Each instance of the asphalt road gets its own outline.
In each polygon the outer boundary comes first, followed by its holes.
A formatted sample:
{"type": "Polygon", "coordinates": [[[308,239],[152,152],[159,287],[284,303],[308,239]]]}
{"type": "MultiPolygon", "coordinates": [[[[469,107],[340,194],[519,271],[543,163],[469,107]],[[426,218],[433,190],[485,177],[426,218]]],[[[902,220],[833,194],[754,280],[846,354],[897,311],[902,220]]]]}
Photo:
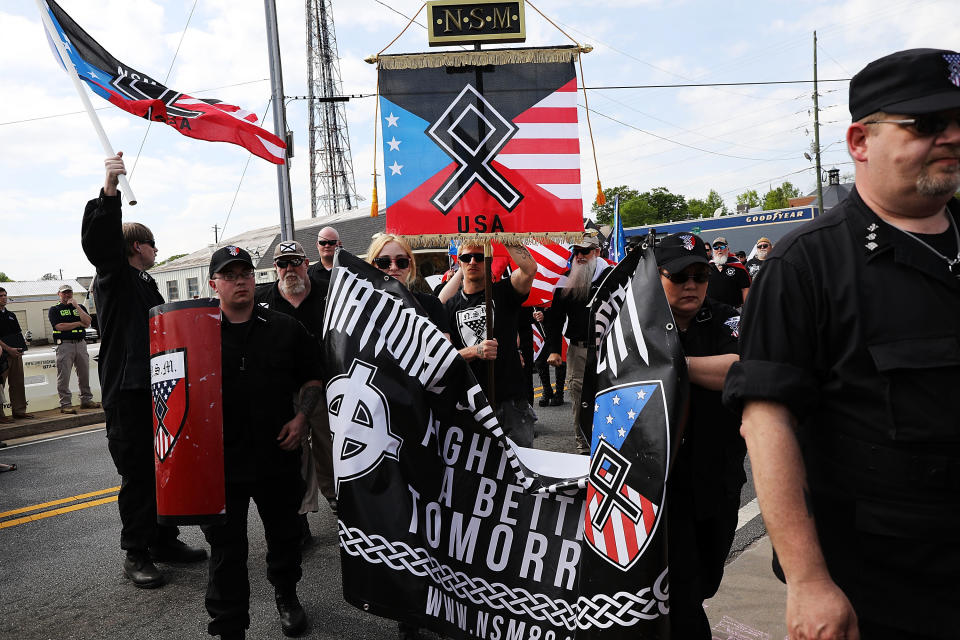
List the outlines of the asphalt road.
{"type": "MultiPolygon", "coordinates": [[[[18,470],[0,476],[0,639],[34,640],[122,638],[126,639],[205,638],[208,617],[202,603],[207,574],[206,563],[186,566],[160,565],[169,580],[160,590],[136,590],[122,575],[122,553],[119,548],[119,518],[115,501],[119,479],[111,462],[102,428],[70,435],[54,435],[0,449],[0,461],[18,464],[18,470]],[[25,521],[25,516],[39,514],[47,517],[25,521]],[[33,506],[20,514],[11,512],[33,506]]],[[[308,638],[396,639],[396,623],[363,612],[343,602],[335,517],[328,511],[308,515],[316,542],[305,552],[299,594],[312,624],[308,638]]],[[[282,638],[273,601],[273,591],[265,576],[263,528],[254,510],[250,515],[250,539],[251,625],[248,638],[282,638]]],[[[574,443],[570,425],[570,403],[559,407],[536,408],[540,419],[535,447],[573,453],[574,443]]],[[[741,500],[744,525],[738,530],[730,560],[764,534],[761,518],[756,513],[752,483],[749,479],[741,500]]],[[[205,545],[198,527],[185,527],[180,537],[192,545],[205,545]]]]}

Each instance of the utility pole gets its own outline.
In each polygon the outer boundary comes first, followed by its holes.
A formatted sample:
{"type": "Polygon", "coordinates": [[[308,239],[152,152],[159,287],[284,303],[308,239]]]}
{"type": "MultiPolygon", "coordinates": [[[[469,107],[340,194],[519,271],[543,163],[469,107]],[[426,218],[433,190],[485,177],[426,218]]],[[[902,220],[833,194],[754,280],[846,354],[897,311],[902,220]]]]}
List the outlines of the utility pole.
{"type": "Polygon", "coordinates": [[[274,132],[279,138],[287,141],[288,146],[284,164],[277,165],[278,188],[281,218],[280,229],[282,240],[287,241],[294,239],[294,229],[291,191],[289,174],[290,144],[287,131],[282,73],[276,7],[275,0],[264,0],[271,82],[274,132]]]}
{"type": "Polygon", "coordinates": [[[816,31],[814,31],[813,72],[813,81],[814,125],[815,148],[816,168],[817,175],[818,213],[822,215],[824,207],[822,185],[821,151],[819,133],[818,85],[817,82],[817,40],[816,31]]]}
{"type": "Polygon", "coordinates": [[[212,228],[214,231],[215,236],[215,240],[214,244],[216,245],[218,242],[218,234],[219,226],[215,224],[212,228]]]}

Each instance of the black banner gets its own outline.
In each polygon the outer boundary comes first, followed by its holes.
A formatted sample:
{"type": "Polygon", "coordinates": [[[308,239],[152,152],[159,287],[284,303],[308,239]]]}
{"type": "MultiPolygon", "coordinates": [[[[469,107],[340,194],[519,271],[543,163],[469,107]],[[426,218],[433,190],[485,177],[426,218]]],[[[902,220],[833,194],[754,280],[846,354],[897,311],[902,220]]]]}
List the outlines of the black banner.
{"type": "MultiPolygon", "coordinates": [[[[573,639],[603,633],[605,637],[636,636],[638,624],[650,621],[649,611],[662,612],[666,606],[665,564],[646,565],[650,550],[662,547],[662,529],[650,531],[647,547],[623,570],[606,566],[583,540],[588,498],[599,494],[600,479],[587,487],[588,458],[515,447],[503,434],[469,367],[400,283],[342,250],[331,278],[324,328],[324,349],[328,374],[327,401],[333,433],[344,599],[370,613],[401,620],[456,638],[573,639]]],[[[641,502],[639,522],[662,507],[662,481],[647,485],[608,472],[608,462],[595,475],[637,490],[620,500],[614,490],[594,508],[610,519],[636,515],[632,507],[636,491],[651,503],[641,502]]],[[[634,456],[632,469],[645,468],[636,452],[658,438],[641,436],[640,418],[629,432],[637,447],[620,447],[618,455],[634,456]]],[[[640,415],[662,421],[664,414],[651,409],[669,406],[670,385],[663,385],[640,415]]],[[[665,456],[644,454],[652,464],[665,463],[665,456]]],[[[654,479],[664,475],[665,469],[649,473],[654,479]]],[[[605,462],[613,456],[601,447],[605,462]]],[[[667,434],[665,425],[653,429],[667,434]]]]}

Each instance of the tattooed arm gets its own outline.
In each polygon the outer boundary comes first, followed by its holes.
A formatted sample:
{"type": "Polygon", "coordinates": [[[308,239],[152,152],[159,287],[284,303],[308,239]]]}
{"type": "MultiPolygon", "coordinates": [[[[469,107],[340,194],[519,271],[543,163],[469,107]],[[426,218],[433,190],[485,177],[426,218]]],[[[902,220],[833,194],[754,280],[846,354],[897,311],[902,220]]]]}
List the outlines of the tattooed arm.
{"type": "Polygon", "coordinates": [[[526,296],[529,294],[537,269],[537,264],[525,247],[521,246],[506,246],[507,249],[513,259],[517,264],[520,267],[511,274],[511,282],[515,290],[521,295],[526,296]]]}

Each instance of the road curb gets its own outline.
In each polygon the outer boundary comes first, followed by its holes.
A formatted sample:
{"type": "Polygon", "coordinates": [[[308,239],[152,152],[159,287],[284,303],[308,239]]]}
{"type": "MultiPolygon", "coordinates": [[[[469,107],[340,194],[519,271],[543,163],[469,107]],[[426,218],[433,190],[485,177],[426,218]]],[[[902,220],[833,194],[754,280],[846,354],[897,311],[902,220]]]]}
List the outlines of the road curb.
{"type": "Polygon", "coordinates": [[[48,417],[41,414],[48,412],[38,413],[36,418],[30,419],[17,419],[14,424],[0,426],[0,441],[4,441],[31,436],[49,433],[72,428],[85,426],[106,421],[104,410],[88,411],[79,411],[74,415],[60,414],[58,409],[55,414],[48,417]]]}

